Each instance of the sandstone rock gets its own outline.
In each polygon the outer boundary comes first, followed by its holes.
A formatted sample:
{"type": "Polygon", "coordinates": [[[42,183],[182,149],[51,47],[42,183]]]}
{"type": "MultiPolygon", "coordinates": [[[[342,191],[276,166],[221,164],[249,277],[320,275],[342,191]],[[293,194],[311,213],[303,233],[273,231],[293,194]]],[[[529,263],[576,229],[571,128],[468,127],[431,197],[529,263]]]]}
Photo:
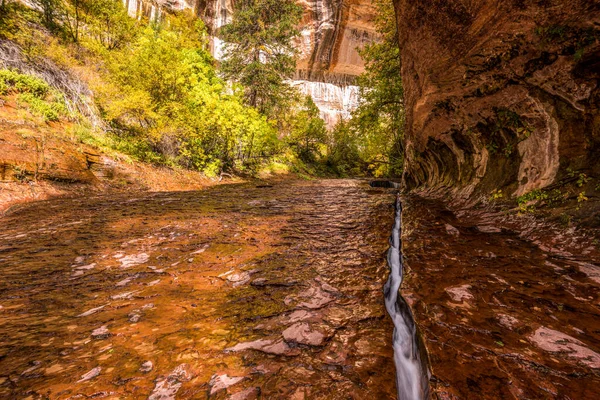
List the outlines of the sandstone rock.
{"type": "Polygon", "coordinates": [[[248,400],[257,399],[260,394],[260,389],[257,387],[253,387],[244,390],[240,392],[234,394],[229,397],[229,400],[248,400]]]}
{"type": "Polygon", "coordinates": [[[97,180],[88,168],[85,157],[74,145],[44,130],[17,129],[19,127],[11,124],[0,123],[0,180],[4,181],[43,180],[84,183],[92,183],[97,180]]]}
{"type": "Polygon", "coordinates": [[[193,375],[189,370],[189,366],[186,364],[182,364],[177,367],[166,377],[157,379],[155,387],[148,399],[149,400],[174,400],[176,395],[183,383],[192,379],[193,375]]]}
{"type": "Polygon", "coordinates": [[[588,175],[600,175],[600,166],[596,157],[600,134],[597,127],[600,86],[597,82],[600,62],[600,32],[596,23],[600,18],[600,9],[594,0],[551,1],[552,7],[545,2],[518,1],[502,4],[489,0],[462,1],[394,0],[398,20],[406,110],[405,144],[406,154],[404,183],[409,189],[425,186],[459,197],[481,194],[488,196],[492,190],[501,189],[510,195],[520,195],[531,190],[545,187],[568,175],[567,170],[589,170],[588,175]]]}
{"type": "Polygon", "coordinates": [[[453,301],[457,302],[461,302],[465,300],[473,299],[473,295],[470,292],[471,286],[467,284],[459,286],[455,287],[447,288],[445,290],[449,295],[453,301]]]}
{"type": "Polygon", "coordinates": [[[317,330],[312,329],[308,323],[301,322],[303,323],[297,323],[284,330],[283,335],[284,339],[288,342],[294,342],[314,346],[320,346],[324,343],[325,335],[321,332],[317,330]]]}
{"type": "Polygon", "coordinates": [[[313,286],[295,295],[290,295],[286,297],[284,301],[286,305],[292,305],[293,303],[297,303],[297,307],[313,309],[319,309],[334,301],[335,297],[329,292],[324,290],[319,286],[313,286]]]}
{"type": "Polygon", "coordinates": [[[519,325],[519,320],[509,315],[503,314],[498,314],[497,317],[499,324],[505,327],[505,328],[512,329],[517,326],[519,325]]]}
{"type": "Polygon", "coordinates": [[[85,374],[81,376],[81,378],[78,382],[78,383],[90,380],[96,377],[100,374],[101,370],[101,367],[96,367],[94,368],[85,374]]]}
{"type": "Polygon", "coordinates": [[[145,253],[140,253],[140,254],[124,256],[118,259],[121,263],[121,268],[127,269],[128,268],[141,264],[146,263],[149,259],[149,255],[145,253]]]}
{"type": "Polygon", "coordinates": [[[446,232],[451,235],[454,236],[459,236],[460,234],[459,230],[455,227],[449,224],[445,224],[446,232]]]}
{"type": "Polygon", "coordinates": [[[106,326],[105,325],[92,331],[91,336],[93,339],[102,340],[100,339],[105,339],[111,336],[111,334],[106,326]]]}
{"type": "Polygon", "coordinates": [[[142,317],[138,314],[132,313],[133,314],[129,314],[129,321],[133,323],[138,323],[141,318],[142,317]]]}
{"type": "Polygon", "coordinates": [[[568,358],[584,364],[592,368],[600,369],[600,355],[592,350],[580,341],[572,337],[561,332],[544,327],[539,327],[529,339],[543,350],[558,353],[562,353],[568,358]]]}
{"type": "Polygon", "coordinates": [[[227,374],[219,375],[214,374],[211,378],[209,385],[211,387],[210,394],[213,395],[218,392],[236,384],[247,378],[243,377],[229,377],[227,374]]]}
{"type": "Polygon", "coordinates": [[[153,368],[153,364],[152,361],[145,361],[141,366],[139,370],[144,373],[150,372],[153,368]]]}
{"type": "Polygon", "coordinates": [[[291,349],[283,340],[278,340],[264,339],[250,342],[239,343],[233,347],[226,349],[226,351],[237,352],[247,350],[255,350],[270,354],[281,355],[295,355],[299,353],[295,349],[291,349]]]}
{"type": "Polygon", "coordinates": [[[93,308],[77,316],[80,317],[85,317],[96,313],[103,309],[107,305],[103,305],[95,308],[93,308]]]}

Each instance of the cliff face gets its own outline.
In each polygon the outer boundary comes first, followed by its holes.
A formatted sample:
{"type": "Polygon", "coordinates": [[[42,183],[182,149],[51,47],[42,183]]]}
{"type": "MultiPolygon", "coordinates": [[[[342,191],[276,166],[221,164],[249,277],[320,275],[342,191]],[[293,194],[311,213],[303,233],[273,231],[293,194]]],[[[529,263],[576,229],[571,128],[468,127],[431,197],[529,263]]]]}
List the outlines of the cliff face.
{"type": "MultiPolygon", "coordinates": [[[[370,0],[297,0],[305,10],[300,29],[302,34],[296,43],[300,53],[294,84],[304,93],[311,96],[321,111],[324,118],[330,127],[341,117],[347,118],[358,103],[358,91],[353,79],[364,71],[364,65],[356,49],[376,39],[373,21],[375,11],[370,0]]],[[[155,4],[138,0],[123,0],[132,16],[146,15],[152,19],[159,14],[159,8],[182,9],[190,8],[204,20],[211,34],[230,21],[235,4],[235,0],[162,0],[155,4]]],[[[218,59],[222,53],[222,42],[213,35],[211,41],[212,52],[218,59]]]]}
{"type": "Polygon", "coordinates": [[[577,170],[591,176],[600,176],[600,2],[593,0],[418,0],[394,0],[403,62],[402,73],[406,96],[406,168],[404,180],[409,188],[423,187],[440,189],[462,197],[488,193],[499,188],[512,195],[520,195],[534,189],[547,187],[577,170]]]}
{"type": "Polygon", "coordinates": [[[358,104],[358,88],[353,85],[354,78],[364,71],[364,64],[358,53],[357,49],[377,39],[373,22],[375,11],[370,0],[300,0],[305,10],[301,33],[301,40],[297,43],[301,53],[295,82],[302,92],[310,95],[322,112],[322,116],[330,127],[341,118],[349,118],[351,112],[358,104]]]}
{"type": "MultiPolygon", "coordinates": [[[[354,78],[364,71],[364,65],[357,51],[361,47],[366,43],[372,42],[376,37],[373,25],[374,10],[370,0],[298,0],[305,11],[300,27],[301,35],[297,42],[297,46],[300,52],[296,75],[293,84],[302,92],[311,96],[321,111],[321,115],[329,126],[333,126],[340,118],[348,118],[351,111],[358,105],[358,89],[353,84],[354,78]]],[[[214,32],[230,20],[235,1],[231,0],[209,0],[198,4],[196,11],[205,21],[209,27],[209,31],[214,32]]],[[[213,38],[213,53],[218,58],[221,53],[221,44],[218,38],[213,38]]]]}

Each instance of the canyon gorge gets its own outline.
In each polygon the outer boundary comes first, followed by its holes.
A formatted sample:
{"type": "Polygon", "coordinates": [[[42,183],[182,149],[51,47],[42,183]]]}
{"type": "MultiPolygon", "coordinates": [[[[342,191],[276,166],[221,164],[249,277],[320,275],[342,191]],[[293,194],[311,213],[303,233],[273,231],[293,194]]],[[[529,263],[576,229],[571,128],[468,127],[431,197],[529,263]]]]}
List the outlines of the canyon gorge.
{"type": "MultiPolygon", "coordinates": [[[[302,93],[311,96],[321,112],[322,117],[329,127],[333,127],[341,118],[348,119],[352,110],[358,105],[359,98],[358,87],[354,85],[354,79],[364,71],[364,64],[357,50],[366,44],[375,41],[377,37],[373,22],[376,10],[370,1],[345,0],[303,0],[299,2],[305,10],[300,28],[301,35],[296,41],[299,54],[297,70],[292,83],[302,93]]],[[[211,35],[210,42],[211,52],[218,60],[221,56],[223,43],[217,36],[218,29],[230,21],[233,13],[234,0],[181,0],[152,2],[141,0],[123,0],[130,16],[135,17],[146,16],[152,20],[159,17],[161,10],[177,10],[190,9],[203,19],[211,35]]]]}
{"type": "MultiPolygon", "coordinates": [[[[270,399],[526,400],[535,399],[596,400],[600,391],[600,0],[392,0],[401,61],[396,74],[403,87],[402,172],[388,177],[303,169],[282,169],[284,149],[255,174],[244,166],[211,170],[138,159],[123,150],[78,133],[75,118],[41,122],[9,92],[0,102],[0,397],[36,399],[107,398],[241,400],[270,399]]],[[[371,0],[296,0],[304,11],[295,45],[299,55],[291,84],[312,98],[328,128],[349,117],[360,101],[356,79],[366,69],[357,49],[381,39],[376,30],[377,9],[371,0]]],[[[52,61],[30,65],[23,45],[0,36],[0,67],[35,73],[66,96],[83,93],[91,117],[102,115],[89,86],[99,72],[78,59],[69,70],[52,61]]],[[[144,24],[177,10],[190,10],[206,24],[210,53],[218,60],[224,49],[217,31],[231,21],[236,0],[122,0],[128,15],[144,24]]],[[[182,136],[164,136],[151,145],[172,150],[182,136]]],[[[248,135],[241,134],[230,150],[243,154],[248,135]]],[[[199,40],[197,51],[215,64],[199,40]]],[[[127,135],[113,124],[117,140],[127,135]]],[[[207,101],[193,111],[215,106],[207,101]]],[[[118,89],[103,96],[119,98],[118,89]]],[[[54,38],[46,47],[59,48],[54,38]]]]}
{"type": "Polygon", "coordinates": [[[489,0],[473,1],[395,0],[402,58],[402,76],[405,89],[406,115],[406,169],[404,181],[408,188],[424,187],[433,188],[459,198],[467,198],[477,193],[486,195],[499,188],[515,197],[568,179],[571,171],[580,171],[590,176],[600,176],[599,72],[600,68],[600,4],[594,0],[542,1],[519,0],[503,2],[489,0]]]}

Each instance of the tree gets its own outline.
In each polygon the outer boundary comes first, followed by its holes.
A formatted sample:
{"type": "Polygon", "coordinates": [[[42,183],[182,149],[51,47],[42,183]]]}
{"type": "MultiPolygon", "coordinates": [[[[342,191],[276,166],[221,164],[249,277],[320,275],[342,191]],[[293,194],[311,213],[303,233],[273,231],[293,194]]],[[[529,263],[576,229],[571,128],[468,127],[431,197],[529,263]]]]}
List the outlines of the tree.
{"type": "MultiPolygon", "coordinates": [[[[109,50],[118,48],[132,40],[135,30],[135,20],[129,17],[121,0],[87,0],[88,2],[86,9],[88,16],[88,23],[89,35],[99,42],[103,46],[109,50]]],[[[37,0],[40,1],[57,1],[55,0],[37,0]]]]}
{"type": "Polygon", "coordinates": [[[351,121],[352,128],[362,139],[362,156],[365,161],[373,165],[375,170],[378,166],[385,165],[386,174],[397,175],[401,173],[403,160],[402,140],[404,119],[403,88],[400,76],[400,54],[393,5],[391,0],[373,0],[377,11],[375,22],[376,29],[381,36],[381,40],[365,46],[360,52],[365,64],[365,71],[357,80],[360,90],[361,100],[359,106],[353,113],[351,121]]]}
{"type": "Polygon", "coordinates": [[[293,148],[300,159],[306,162],[314,162],[320,153],[320,147],[325,146],[327,137],[327,131],[324,120],[319,117],[319,110],[310,96],[306,96],[303,106],[297,110],[291,119],[291,132],[287,140],[288,144],[293,148]]]}
{"type": "Polygon", "coordinates": [[[295,59],[297,52],[293,44],[293,39],[300,34],[297,28],[303,13],[302,7],[298,6],[294,0],[237,0],[232,22],[221,29],[220,35],[226,44],[220,70],[226,79],[241,84],[245,89],[245,99],[248,104],[256,108],[264,115],[273,117],[288,105],[293,89],[285,80],[291,78],[295,70],[295,59]]]}
{"type": "Polygon", "coordinates": [[[53,29],[56,27],[56,20],[58,16],[59,18],[60,11],[63,6],[61,0],[33,0],[33,3],[39,7],[42,11],[43,17],[43,22],[48,28],[53,29]]]}
{"type": "Polygon", "coordinates": [[[88,5],[88,0],[66,0],[60,8],[61,13],[60,18],[63,22],[63,27],[69,37],[73,42],[78,43],[80,38],[80,27],[83,25],[85,16],[85,11],[88,5]]]}
{"type": "Polygon", "coordinates": [[[216,73],[214,60],[207,50],[206,33],[202,22],[188,13],[170,16],[163,23],[145,26],[130,45],[111,51],[107,66],[110,83],[93,88],[105,116],[123,137],[129,137],[142,144],[140,158],[150,161],[175,163],[188,168],[200,169],[211,175],[223,170],[249,166],[259,159],[271,156],[277,146],[277,137],[274,129],[256,109],[245,105],[236,87],[228,87],[216,73]],[[152,159],[157,153],[162,159],[152,159]]]}
{"type": "Polygon", "coordinates": [[[360,138],[352,128],[351,122],[341,119],[330,133],[330,142],[328,147],[327,165],[339,175],[344,176],[357,176],[364,172],[362,157],[360,153],[359,146],[360,138]]]}

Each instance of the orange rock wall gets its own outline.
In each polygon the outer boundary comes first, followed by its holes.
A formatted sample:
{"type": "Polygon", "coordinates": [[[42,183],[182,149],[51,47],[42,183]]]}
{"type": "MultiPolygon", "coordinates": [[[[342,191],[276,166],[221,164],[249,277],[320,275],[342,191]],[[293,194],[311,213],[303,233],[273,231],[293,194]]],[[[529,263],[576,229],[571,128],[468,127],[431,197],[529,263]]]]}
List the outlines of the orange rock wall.
{"type": "Polygon", "coordinates": [[[421,187],[434,188],[467,198],[478,193],[488,195],[493,189],[506,188],[505,192],[517,195],[558,182],[571,171],[580,171],[590,176],[600,176],[600,88],[600,2],[591,0],[394,0],[403,62],[402,73],[406,96],[406,169],[404,181],[411,188],[421,187]]]}

